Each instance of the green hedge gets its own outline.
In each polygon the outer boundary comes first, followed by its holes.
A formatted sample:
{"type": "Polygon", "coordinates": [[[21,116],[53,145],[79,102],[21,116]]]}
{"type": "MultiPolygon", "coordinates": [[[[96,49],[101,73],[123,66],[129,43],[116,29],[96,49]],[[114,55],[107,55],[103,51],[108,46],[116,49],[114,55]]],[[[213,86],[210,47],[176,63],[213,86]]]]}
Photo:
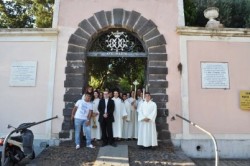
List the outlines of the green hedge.
{"type": "Polygon", "coordinates": [[[184,0],[185,22],[186,26],[193,26],[204,27],[208,21],[204,16],[203,12],[207,7],[211,7],[211,6],[219,8],[219,17],[216,19],[218,20],[225,26],[223,27],[234,28],[250,28],[250,0],[184,0]]]}

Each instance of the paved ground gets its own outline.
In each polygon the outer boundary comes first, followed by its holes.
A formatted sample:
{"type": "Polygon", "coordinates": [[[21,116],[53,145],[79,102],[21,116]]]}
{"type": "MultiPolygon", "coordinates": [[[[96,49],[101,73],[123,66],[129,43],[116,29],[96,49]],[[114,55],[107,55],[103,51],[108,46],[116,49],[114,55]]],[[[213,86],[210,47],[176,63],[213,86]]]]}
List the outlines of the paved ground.
{"type": "MultiPolygon", "coordinates": [[[[117,142],[119,148],[124,145],[127,145],[123,147],[128,147],[129,166],[138,166],[142,165],[151,166],[159,166],[163,165],[172,166],[191,166],[195,165],[200,166],[214,166],[214,160],[198,159],[191,159],[186,156],[181,149],[175,147],[169,142],[159,142],[159,147],[152,149],[142,149],[136,145],[136,141],[132,140],[133,141],[121,141],[117,142]]],[[[99,151],[102,143],[98,141],[93,143],[93,144],[97,145],[95,149],[91,149],[84,147],[80,148],[79,150],[75,150],[75,146],[73,142],[63,142],[60,146],[50,147],[46,149],[34,160],[28,166],[89,166],[95,165],[99,151]]],[[[220,160],[219,166],[250,166],[250,159],[248,160],[220,160]]],[[[108,149],[103,149],[110,151],[109,147],[108,149]]],[[[122,152],[118,152],[122,155],[122,152]]]]}
{"type": "Polygon", "coordinates": [[[99,152],[96,160],[94,164],[94,166],[104,166],[102,165],[109,166],[129,166],[128,149],[128,145],[119,145],[116,147],[109,146],[101,147],[99,150],[99,152]]]}
{"type": "MultiPolygon", "coordinates": [[[[222,166],[250,166],[250,158],[249,160],[235,159],[230,159],[224,160],[226,159],[221,159],[220,161],[219,159],[219,164],[217,165],[222,166]]],[[[215,162],[214,160],[202,159],[192,159],[195,163],[198,166],[215,166],[215,162]]]]}
{"type": "MultiPolygon", "coordinates": [[[[159,142],[159,147],[152,149],[142,149],[136,145],[136,141],[121,141],[117,142],[118,146],[123,145],[127,145],[128,149],[129,165],[131,166],[148,165],[158,165],[172,165],[187,166],[194,165],[191,159],[186,156],[180,149],[174,148],[170,142],[159,142]]],[[[28,165],[31,166],[85,166],[94,165],[97,158],[98,153],[102,143],[98,141],[94,143],[97,147],[95,149],[91,149],[84,147],[80,148],[79,150],[75,150],[75,146],[73,142],[63,142],[60,146],[54,147],[50,147],[46,149],[34,160],[28,165]]]]}

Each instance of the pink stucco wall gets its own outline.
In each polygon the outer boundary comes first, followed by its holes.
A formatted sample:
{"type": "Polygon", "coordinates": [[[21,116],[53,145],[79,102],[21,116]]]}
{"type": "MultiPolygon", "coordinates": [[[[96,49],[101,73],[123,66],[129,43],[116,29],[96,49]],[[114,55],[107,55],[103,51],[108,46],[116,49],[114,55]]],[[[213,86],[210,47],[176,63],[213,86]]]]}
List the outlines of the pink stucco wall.
{"type": "MultiPolygon", "coordinates": [[[[169,86],[167,90],[167,93],[169,97],[169,102],[167,103],[167,107],[169,111],[181,113],[180,81],[180,75],[177,69],[177,66],[180,61],[179,57],[179,37],[176,32],[176,28],[178,25],[178,0],[125,0],[127,1],[121,0],[96,0],[92,1],[86,0],[72,0],[68,1],[64,0],[61,0],[59,5],[60,9],[59,13],[58,26],[59,31],[58,42],[57,66],[56,70],[57,72],[55,82],[57,86],[55,88],[56,93],[54,107],[55,111],[59,112],[62,111],[63,101],[63,97],[65,90],[63,87],[63,82],[65,79],[64,69],[66,64],[67,43],[71,34],[77,29],[78,25],[82,20],[87,19],[93,15],[93,14],[102,10],[107,11],[111,11],[115,8],[121,8],[125,10],[130,11],[134,10],[138,12],[147,19],[151,19],[157,26],[160,33],[163,34],[167,42],[166,46],[168,57],[167,66],[169,70],[168,72],[167,79],[169,82],[169,86]]],[[[181,132],[182,121],[176,121],[169,124],[171,132],[177,133],[181,132]]],[[[60,124],[53,124],[53,132],[59,132],[61,128],[60,124]]]]}
{"type": "MultiPolygon", "coordinates": [[[[247,134],[250,132],[249,128],[250,124],[250,111],[245,111],[240,109],[239,99],[239,94],[240,90],[250,90],[250,79],[249,75],[250,67],[249,63],[250,61],[250,43],[238,42],[232,42],[226,41],[222,42],[218,41],[217,42],[211,41],[188,41],[187,46],[188,65],[189,101],[189,113],[190,119],[215,134],[247,134]],[[201,89],[201,72],[200,63],[201,61],[216,62],[228,62],[230,85],[230,89],[201,89]]],[[[190,133],[198,133],[199,131],[192,127],[190,127],[190,133]]]]}
{"type": "MultiPolygon", "coordinates": [[[[13,38],[14,41],[0,41],[0,53],[1,57],[0,66],[0,100],[1,109],[0,122],[0,133],[5,134],[11,131],[10,129],[7,129],[7,125],[10,124],[17,127],[19,124],[27,122],[35,122],[43,120],[47,118],[49,91],[49,79],[51,56],[51,51],[52,47],[50,42],[40,41],[29,41],[17,35],[16,38],[13,38]],[[26,87],[20,86],[14,87],[9,85],[10,76],[11,68],[11,64],[16,61],[37,61],[37,70],[36,85],[33,87],[26,87]]],[[[36,138],[46,138],[46,123],[33,127],[32,129],[36,138]]],[[[6,37],[5,40],[9,40],[6,37]]]]}

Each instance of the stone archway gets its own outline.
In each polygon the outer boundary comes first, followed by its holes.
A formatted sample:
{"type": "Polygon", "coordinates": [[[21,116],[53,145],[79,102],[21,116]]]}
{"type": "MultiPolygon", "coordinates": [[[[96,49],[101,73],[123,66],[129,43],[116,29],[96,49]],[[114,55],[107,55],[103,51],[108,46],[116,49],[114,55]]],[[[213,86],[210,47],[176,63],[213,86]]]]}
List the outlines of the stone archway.
{"type": "Polygon", "coordinates": [[[156,119],[158,134],[158,139],[164,140],[170,138],[170,134],[168,130],[168,126],[166,120],[166,116],[168,115],[168,111],[166,107],[166,102],[168,101],[168,97],[166,91],[168,84],[166,77],[168,70],[166,64],[167,59],[166,48],[166,41],[163,35],[158,30],[154,22],[145,18],[139,13],[135,11],[127,11],[123,9],[114,9],[111,11],[101,11],[96,13],[91,17],[80,22],[76,31],[71,36],[68,42],[67,58],[67,66],[65,69],[66,79],[64,84],[66,91],[64,97],[65,107],[63,111],[64,120],[62,126],[62,130],[59,135],[60,138],[68,138],[71,127],[70,118],[71,112],[75,101],[81,98],[82,88],[86,83],[86,68],[85,64],[87,56],[87,51],[90,46],[90,44],[97,34],[110,28],[123,28],[129,31],[136,33],[142,42],[144,42],[148,56],[148,73],[149,91],[157,105],[158,109],[157,120],[156,119]]]}

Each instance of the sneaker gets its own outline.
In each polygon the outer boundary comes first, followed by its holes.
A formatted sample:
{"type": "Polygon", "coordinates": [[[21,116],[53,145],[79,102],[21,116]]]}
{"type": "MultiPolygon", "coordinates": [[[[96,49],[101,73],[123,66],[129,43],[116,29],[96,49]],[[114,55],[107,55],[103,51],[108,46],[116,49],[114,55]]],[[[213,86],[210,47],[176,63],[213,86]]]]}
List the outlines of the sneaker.
{"type": "Polygon", "coordinates": [[[80,148],[80,145],[76,145],[76,150],[80,148]]]}
{"type": "Polygon", "coordinates": [[[96,147],[91,144],[86,147],[88,148],[94,148],[96,147]]]}

